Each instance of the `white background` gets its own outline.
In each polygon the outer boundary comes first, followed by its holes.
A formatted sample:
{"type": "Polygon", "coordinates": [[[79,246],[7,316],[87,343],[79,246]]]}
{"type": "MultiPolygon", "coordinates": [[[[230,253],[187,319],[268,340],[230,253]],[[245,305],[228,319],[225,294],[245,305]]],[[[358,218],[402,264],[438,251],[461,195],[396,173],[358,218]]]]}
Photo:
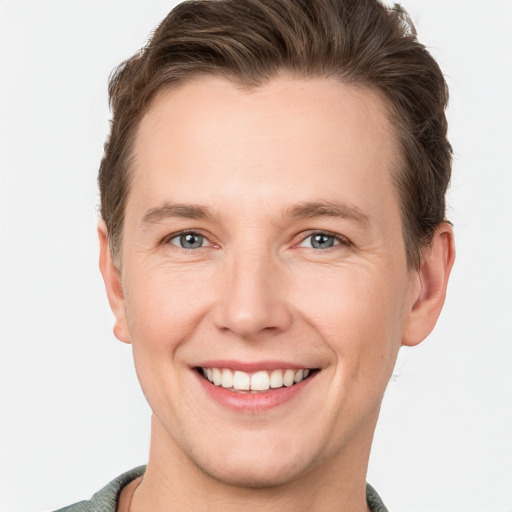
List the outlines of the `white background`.
{"type": "MultiPolygon", "coordinates": [[[[113,323],[97,268],[96,211],[98,200],[95,178],[108,125],[107,78],[112,68],[136,51],[175,2],[120,0],[0,0],[0,511],[13,512],[50,510],[86,498],[120,473],[146,461],[149,435],[149,412],[135,377],[129,346],[117,342],[111,332],[113,323]]],[[[368,478],[393,512],[441,511],[512,511],[512,99],[512,0],[403,0],[416,22],[420,37],[439,61],[451,86],[450,134],[455,150],[454,176],[449,199],[449,216],[455,225],[458,253],[445,310],[433,335],[421,346],[401,352],[396,374],[387,391],[373,449],[368,478]]]]}

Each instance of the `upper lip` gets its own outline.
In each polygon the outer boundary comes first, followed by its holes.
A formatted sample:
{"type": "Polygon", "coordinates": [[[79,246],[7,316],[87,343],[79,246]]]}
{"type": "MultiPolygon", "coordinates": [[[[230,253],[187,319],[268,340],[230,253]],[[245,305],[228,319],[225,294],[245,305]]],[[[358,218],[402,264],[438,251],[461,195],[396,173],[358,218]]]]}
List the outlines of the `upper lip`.
{"type": "Polygon", "coordinates": [[[315,368],[309,365],[305,365],[283,361],[273,360],[255,361],[247,362],[232,360],[209,360],[200,362],[194,367],[211,368],[225,368],[237,371],[241,371],[249,373],[258,371],[282,369],[292,369],[296,370],[301,369],[311,369],[315,368]]]}

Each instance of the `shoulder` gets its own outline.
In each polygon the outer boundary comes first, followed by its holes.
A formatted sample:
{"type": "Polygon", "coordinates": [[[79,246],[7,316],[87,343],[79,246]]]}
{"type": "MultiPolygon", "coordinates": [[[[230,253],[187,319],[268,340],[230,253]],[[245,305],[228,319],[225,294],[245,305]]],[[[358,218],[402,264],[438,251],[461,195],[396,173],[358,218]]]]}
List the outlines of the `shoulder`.
{"type": "Polygon", "coordinates": [[[123,488],[145,472],[146,466],[140,466],[121,475],[112,481],[102,489],[93,495],[91,500],[82,501],[60,509],[54,512],[116,512],[119,496],[123,488]]]}
{"type": "Polygon", "coordinates": [[[388,512],[388,510],[382,501],[376,490],[369,484],[367,482],[366,487],[366,500],[371,512],[388,512]]]}

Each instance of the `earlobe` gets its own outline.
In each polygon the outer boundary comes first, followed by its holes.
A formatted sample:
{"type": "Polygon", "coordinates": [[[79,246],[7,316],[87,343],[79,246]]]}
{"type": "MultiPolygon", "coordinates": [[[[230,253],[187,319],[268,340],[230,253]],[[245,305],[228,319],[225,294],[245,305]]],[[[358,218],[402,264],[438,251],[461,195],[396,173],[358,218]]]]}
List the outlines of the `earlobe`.
{"type": "Polygon", "coordinates": [[[121,280],[120,272],[113,263],[110,248],[107,229],[104,221],[100,221],[97,228],[99,240],[99,246],[100,250],[99,259],[99,266],[104,282],[110,306],[115,318],[115,324],[113,330],[115,336],[121,341],[126,343],[130,343],[130,338],[127,325],[125,303],[121,280]]]}
{"type": "Polygon", "coordinates": [[[443,222],[438,226],[428,249],[424,252],[421,265],[417,272],[418,281],[420,285],[411,301],[412,305],[405,322],[402,339],[402,345],[411,346],[417,345],[431,333],[440,315],[445,299],[448,281],[455,257],[455,251],[453,231],[449,223],[443,222]]]}

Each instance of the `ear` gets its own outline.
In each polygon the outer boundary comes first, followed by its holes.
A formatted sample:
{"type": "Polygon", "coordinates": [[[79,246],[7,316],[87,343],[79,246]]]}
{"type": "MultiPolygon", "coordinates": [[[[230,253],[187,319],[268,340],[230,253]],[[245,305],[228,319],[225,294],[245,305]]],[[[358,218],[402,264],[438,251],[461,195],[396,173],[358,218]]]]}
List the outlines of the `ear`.
{"type": "Polygon", "coordinates": [[[120,272],[113,263],[110,248],[107,229],[104,221],[100,221],[97,228],[100,248],[99,263],[100,269],[105,285],[107,294],[111,309],[115,317],[115,322],[113,330],[115,336],[121,341],[126,343],[130,343],[130,338],[127,324],[125,304],[120,272]]]}
{"type": "Polygon", "coordinates": [[[443,306],[445,299],[449,276],[455,259],[455,251],[453,231],[450,224],[443,222],[438,227],[429,246],[423,254],[420,268],[416,272],[417,282],[412,299],[412,305],[405,322],[401,345],[412,346],[417,345],[431,333],[437,321],[443,306]]]}

